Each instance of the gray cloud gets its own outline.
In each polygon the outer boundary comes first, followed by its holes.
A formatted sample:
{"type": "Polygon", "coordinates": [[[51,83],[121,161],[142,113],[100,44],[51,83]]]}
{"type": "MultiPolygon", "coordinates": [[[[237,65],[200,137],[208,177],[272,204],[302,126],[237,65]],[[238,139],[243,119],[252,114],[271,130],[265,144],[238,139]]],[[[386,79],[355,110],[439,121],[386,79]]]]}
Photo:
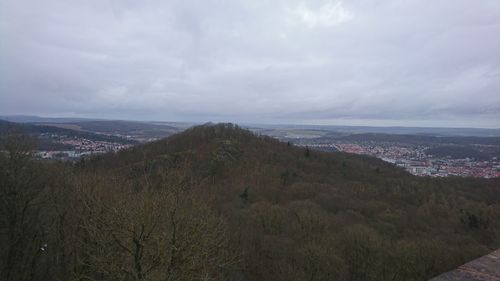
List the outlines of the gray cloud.
{"type": "Polygon", "coordinates": [[[474,1],[456,0],[427,2],[414,0],[288,1],[221,1],[213,0],[201,1],[45,0],[0,0],[0,114],[29,114],[157,120],[169,120],[298,123],[500,127],[500,3],[495,0],[474,1]]]}

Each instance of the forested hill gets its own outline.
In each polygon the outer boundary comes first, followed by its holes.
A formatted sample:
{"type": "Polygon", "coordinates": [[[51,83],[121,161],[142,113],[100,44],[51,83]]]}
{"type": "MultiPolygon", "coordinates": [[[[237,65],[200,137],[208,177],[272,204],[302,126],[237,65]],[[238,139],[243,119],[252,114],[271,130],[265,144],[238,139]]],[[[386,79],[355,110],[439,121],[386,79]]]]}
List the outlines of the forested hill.
{"type": "MultiPolygon", "coordinates": [[[[375,158],[341,153],[324,153],[292,146],[264,136],[257,136],[230,123],[195,127],[166,139],[81,161],[76,166],[26,162],[25,168],[17,170],[9,158],[1,156],[0,180],[4,186],[38,188],[38,195],[29,202],[42,202],[24,211],[31,222],[20,243],[2,248],[2,266],[9,269],[10,277],[24,274],[22,264],[35,260],[34,276],[49,276],[44,279],[105,280],[396,280],[425,280],[500,247],[500,181],[462,178],[435,179],[414,177],[391,165],[375,158]],[[47,245],[43,255],[37,254],[43,243],[47,245]],[[11,257],[17,259],[14,264],[6,265],[11,257]],[[30,234],[43,233],[34,240],[30,234]],[[15,176],[30,171],[31,176],[15,176]],[[28,185],[29,178],[38,184],[28,185]]],[[[22,192],[11,199],[12,193],[1,193],[6,202],[23,198],[22,192]]],[[[1,234],[3,246],[10,236],[1,234]]],[[[31,192],[23,195],[30,199],[35,193],[31,192]]],[[[10,213],[6,206],[2,216],[10,213]]],[[[17,230],[16,223],[8,229],[17,230]]]]}

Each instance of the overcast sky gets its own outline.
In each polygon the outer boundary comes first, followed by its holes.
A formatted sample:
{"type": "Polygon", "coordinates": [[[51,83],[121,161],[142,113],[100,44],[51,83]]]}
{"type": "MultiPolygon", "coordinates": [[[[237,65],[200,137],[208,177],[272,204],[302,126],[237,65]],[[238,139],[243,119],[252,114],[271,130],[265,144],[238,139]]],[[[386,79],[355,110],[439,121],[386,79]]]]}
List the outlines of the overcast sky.
{"type": "Polygon", "coordinates": [[[432,1],[410,0],[355,0],[345,1],[245,0],[156,1],[152,0],[0,0],[0,114],[27,114],[47,116],[86,117],[145,120],[196,121],[230,121],[234,122],[474,127],[500,127],[500,0],[438,0],[432,1]]]}

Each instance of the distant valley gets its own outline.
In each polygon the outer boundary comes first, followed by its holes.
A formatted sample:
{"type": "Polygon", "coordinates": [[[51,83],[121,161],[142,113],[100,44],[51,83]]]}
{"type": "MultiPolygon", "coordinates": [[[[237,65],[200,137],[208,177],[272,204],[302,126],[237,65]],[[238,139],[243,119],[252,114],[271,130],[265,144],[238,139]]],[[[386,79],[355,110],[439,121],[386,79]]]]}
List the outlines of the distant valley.
{"type": "MultiPolygon", "coordinates": [[[[492,178],[500,176],[500,130],[496,129],[387,127],[287,125],[246,124],[242,126],[259,135],[266,135],[297,146],[307,147],[311,149],[334,152],[339,151],[373,156],[400,167],[415,175],[436,177],[461,176],[492,178]]],[[[74,161],[86,156],[122,150],[138,144],[152,142],[181,132],[197,123],[111,120],[68,118],[49,118],[33,116],[0,116],[0,134],[6,134],[14,129],[20,130],[37,138],[39,143],[37,157],[44,159],[53,159],[74,161]]]]}

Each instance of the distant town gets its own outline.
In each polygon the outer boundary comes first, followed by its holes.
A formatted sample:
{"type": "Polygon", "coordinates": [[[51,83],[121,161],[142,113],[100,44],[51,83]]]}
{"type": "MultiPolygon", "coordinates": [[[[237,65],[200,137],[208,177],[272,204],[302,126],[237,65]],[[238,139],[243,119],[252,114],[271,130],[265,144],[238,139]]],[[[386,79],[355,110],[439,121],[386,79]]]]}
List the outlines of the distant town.
{"type": "Polygon", "coordinates": [[[131,147],[133,144],[126,144],[109,141],[102,141],[89,139],[81,137],[63,135],[44,133],[40,135],[40,139],[50,139],[55,144],[60,144],[64,147],[68,147],[68,149],[36,150],[35,157],[42,159],[72,160],[76,160],[82,157],[99,154],[102,154],[110,152],[114,152],[131,147]]]}
{"type": "Polygon", "coordinates": [[[449,156],[439,157],[426,153],[431,147],[420,145],[399,144],[389,143],[391,144],[369,142],[365,143],[361,142],[348,142],[339,140],[335,140],[330,143],[316,143],[309,141],[301,141],[296,144],[300,146],[307,146],[311,148],[326,151],[336,151],[373,156],[403,168],[411,174],[419,176],[441,177],[456,176],[467,177],[490,178],[500,177],[500,160],[496,157],[492,157],[488,160],[480,160],[472,158],[454,159],[449,156]]]}

